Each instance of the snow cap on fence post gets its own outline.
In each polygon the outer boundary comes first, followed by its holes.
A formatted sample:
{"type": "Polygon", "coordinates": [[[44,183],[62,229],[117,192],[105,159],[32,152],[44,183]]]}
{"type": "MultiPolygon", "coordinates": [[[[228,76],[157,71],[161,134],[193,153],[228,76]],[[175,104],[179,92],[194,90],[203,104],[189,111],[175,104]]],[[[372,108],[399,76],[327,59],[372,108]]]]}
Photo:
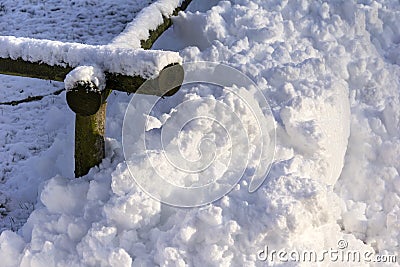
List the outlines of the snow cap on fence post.
{"type": "Polygon", "coordinates": [[[106,84],[106,78],[102,69],[96,66],[79,66],[70,72],[66,77],[64,81],[67,92],[67,102],[70,108],[77,114],[84,116],[89,116],[96,113],[107,98],[105,90],[106,84]]]}
{"type": "Polygon", "coordinates": [[[105,87],[105,81],[106,83],[105,75],[102,69],[97,66],[79,66],[70,72],[66,77],[64,81],[65,87],[67,91],[72,90],[76,87],[77,84],[81,84],[83,83],[90,84],[93,86],[92,90],[103,90],[105,87]]]}

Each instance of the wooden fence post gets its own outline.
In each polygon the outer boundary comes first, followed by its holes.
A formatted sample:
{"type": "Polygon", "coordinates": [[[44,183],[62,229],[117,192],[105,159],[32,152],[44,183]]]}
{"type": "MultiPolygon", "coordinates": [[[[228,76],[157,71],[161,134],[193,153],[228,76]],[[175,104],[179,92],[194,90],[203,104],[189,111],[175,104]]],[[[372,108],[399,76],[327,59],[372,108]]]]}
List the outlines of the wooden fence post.
{"type": "MultiPolygon", "coordinates": [[[[76,81],[73,88],[68,89],[66,96],[67,102],[72,111],[76,112],[75,129],[75,177],[80,177],[86,175],[92,167],[99,165],[105,156],[105,130],[107,98],[111,92],[110,85],[113,80],[109,79],[106,83],[105,89],[101,90],[92,82],[84,81],[76,81]]],[[[147,86],[140,93],[162,96],[170,96],[177,92],[182,84],[184,77],[184,70],[182,66],[178,64],[173,64],[164,68],[157,77],[144,84],[147,86]]],[[[135,78],[131,78],[127,80],[136,85],[138,89],[145,79],[139,77],[135,78]]]]}
{"type": "Polygon", "coordinates": [[[86,175],[92,167],[99,165],[105,156],[105,130],[107,98],[111,91],[110,89],[99,90],[93,83],[78,81],[73,89],[68,89],[66,96],[67,102],[72,111],[76,112],[75,125],[75,177],[77,178],[86,175]]]}
{"type": "Polygon", "coordinates": [[[75,127],[75,177],[80,177],[87,174],[92,167],[98,165],[102,161],[105,156],[105,131],[106,109],[107,104],[105,101],[100,107],[100,108],[94,115],[84,116],[76,114],[75,127]]]}

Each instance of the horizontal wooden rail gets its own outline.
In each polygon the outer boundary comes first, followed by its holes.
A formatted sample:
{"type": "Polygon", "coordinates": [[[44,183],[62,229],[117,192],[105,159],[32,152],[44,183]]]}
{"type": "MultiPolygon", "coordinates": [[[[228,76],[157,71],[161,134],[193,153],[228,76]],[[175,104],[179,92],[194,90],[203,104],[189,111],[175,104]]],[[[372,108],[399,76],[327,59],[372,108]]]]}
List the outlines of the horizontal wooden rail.
{"type": "MultiPolygon", "coordinates": [[[[34,63],[20,59],[0,58],[0,74],[33,78],[63,82],[67,74],[71,72],[74,69],[71,67],[53,66],[43,63],[34,63]]],[[[129,76],[106,72],[106,87],[109,89],[129,93],[135,93],[137,90],[147,79],[140,76],[129,76]]],[[[152,95],[164,95],[165,91],[158,92],[153,90],[149,91],[141,91],[141,93],[152,95]]]]}
{"type": "MultiPolygon", "coordinates": [[[[108,63],[110,54],[115,54],[123,59],[127,56],[131,56],[129,50],[123,49],[116,52],[106,46],[95,46],[73,43],[63,43],[55,41],[38,40],[26,38],[4,37],[0,36],[0,44],[5,47],[0,49],[0,74],[19,76],[58,81],[62,82],[67,74],[80,64],[75,62],[75,58],[84,57],[90,57],[85,61],[95,61],[93,62],[82,62],[82,65],[87,64],[93,64],[104,65],[107,82],[107,88],[130,93],[134,93],[137,89],[148,78],[141,75],[128,75],[115,72],[114,70],[110,71],[106,69],[112,67],[108,63]],[[72,51],[75,55],[74,62],[68,62],[68,58],[61,55],[56,55],[57,60],[51,59],[48,63],[46,58],[34,57],[28,54],[15,55],[15,51],[7,51],[7,45],[18,45],[25,48],[34,45],[41,45],[45,49],[54,49],[51,54],[57,54],[58,51],[67,51],[69,55],[72,51]],[[91,58],[96,51],[104,56],[98,59],[104,62],[97,62],[91,58]],[[55,61],[60,61],[58,65],[55,61]],[[43,44],[49,44],[48,46],[43,44]]],[[[163,21],[156,29],[150,30],[146,40],[141,40],[141,46],[145,49],[150,49],[159,36],[172,25],[171,17],[163,16],[163,21]]],[[[181,10],[185,10],[192,0],[186,0],[169,15],[171,16],[175,15],[181,10]]],[[[179,62],[170,62],[174,64],[179,62]]],[[[154,56],[149,58],[154,59],[154,56]]]]}
{"type": "Polygon", "coordinates": [[[74,68],[70,67],[52,66],[42,63],[34,63],[20,59],[0,58],[0,74],[26,77],[63,82],[66,76],[74,68]]]}

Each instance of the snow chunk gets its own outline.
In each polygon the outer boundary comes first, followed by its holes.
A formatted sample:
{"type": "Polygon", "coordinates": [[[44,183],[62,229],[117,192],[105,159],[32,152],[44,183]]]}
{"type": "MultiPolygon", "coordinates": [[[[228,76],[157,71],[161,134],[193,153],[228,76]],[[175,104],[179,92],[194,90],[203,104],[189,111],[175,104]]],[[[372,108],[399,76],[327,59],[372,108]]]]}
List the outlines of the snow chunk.
{"type": "Polygon", "coordinates": [[[96,86],[90,90],[100,91],[104,90],[105,86],[106,80],[105,76],[103,72],[99,67],[93,66],[79,66],[70,72],[66,77],[64,81],[66,90],[71,90],[76,87],[77,83],[80,84],[87,84],[91,86],[96,86]]]}
{"type": "Polygon", "coordinates": [[[129,255],[124,249],[120,248],[112,252],[110,256],[109,257],[109,262],[110,266],[117,267],[130,267],[132,263],[132,259],[129,255]]]}
{"type": "Polygon", "coordinates": [[[80,181],[73,183],[68,182],[68,180],[60,176],[56,176],[56,177],[48,181],[41,194],[40,198],[42,202],[47,208],[50,212],[62,214],[73,214],[80,213],[82,209],[84,204],[82,200],[86,198],[86,194],[88,190],[89,186],[87,183],[83,183],[80,181]]]}
{"type": "Polygon", "coordinates": [[[4,267],[10,267],[19,265],[19,262],[21,258],[21,254],[25,246],[25,243],[21,237],[15,233],[10,231],[5,231],[1,233],[0,238],[0,251],[1,265],[4,267]]]}

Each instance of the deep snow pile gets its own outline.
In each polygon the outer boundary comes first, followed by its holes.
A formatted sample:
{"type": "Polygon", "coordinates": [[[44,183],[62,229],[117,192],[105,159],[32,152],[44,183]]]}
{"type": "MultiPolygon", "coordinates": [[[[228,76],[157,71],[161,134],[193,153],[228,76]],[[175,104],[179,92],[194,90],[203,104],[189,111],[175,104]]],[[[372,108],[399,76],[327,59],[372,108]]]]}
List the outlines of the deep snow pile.
{"type": "MultiPolygon", "coordinates": [[[[72,179],[71,116],[58,98],[53,106],[44,102],[44,118],[33,117],[38,123],[52,119],[48,125],[53,131],[37,155],[26,149],[27,140],[15,133],[16,138],[3,144],[22,160],[12,169],[2,190],[9,190],[10,201],[18,211],[17,203],[36,203],[26,223],[17,232],[3,231],[0,237],[0,254],[4,266],[84,265],[89,266],[260,266],[266,264],[257,259],[257,252],[267,246],[271,249],[323,250],[338,249],[338,240],[346,240],[350,250],[369,251],[379,254],[394,254],[400,251],[400,179],[398,174],[400,149],[399,131],[400,21],[400,7],[397,1],[335,1],[323,2],[299,0],[287,1],[237,0],[207,3],[195,0],[189,12],[181,13],[174,21],[174,28],[166,33],[155,47],[179,51],[186,62],[202,60],[222,62],[237,68],[253,79],[268,98],[276,121],[277,133],[276,156],[270,173],[264,185],[252,195],[248,193],[248,182],[245,178],[233,191],[219,201],[202,208],[183,209],[162,205],[141,191],[133,182],[122,156],[121,135],[123,116],[130,98],[122,94],[113,94],[109,99],[107,130],[107,157],[99,168],[93,168],[87,176],[78,180],[72,179]],[[33,200],[38,191],[38,201],[33,200]],[[67,126],[59,121],[68,121],[67,126]]],[[[229,94],[223,89],[208,89],[203,86],[185,88],[163,103],[154,117],[156,132],[174,113],[174,106],[188,99],[206,96],[236,107],[229,94]]],[[[215,112],[212,105],[201,105],[194,113],[215,112]]],[[[10,107],[3,120],[17,119],[15,107],[10,107]]],[[[33,114],[36,103],[21,107],[25,113],[33,114]]],[[[201,137],[203,127],[193,127],[191,134],[201,137]]],[[[196,139],[184,139],[188,147],[197,147],[196,139]]],[[[235,113],[246,118],[247,109],[237,108],[235,113]]],[[[23,126],[14,122],[14,126],[22,132],[23,126]]],[[[37,127],[43,134],[50,130],[37,127]]],[[[26,81],[16,80],[24,87],[26,81]]],[[[2,82],[12,78],[1,77],[2,82]]],[[[49,83],[37,82],[43,87],[49,83]]]]}

